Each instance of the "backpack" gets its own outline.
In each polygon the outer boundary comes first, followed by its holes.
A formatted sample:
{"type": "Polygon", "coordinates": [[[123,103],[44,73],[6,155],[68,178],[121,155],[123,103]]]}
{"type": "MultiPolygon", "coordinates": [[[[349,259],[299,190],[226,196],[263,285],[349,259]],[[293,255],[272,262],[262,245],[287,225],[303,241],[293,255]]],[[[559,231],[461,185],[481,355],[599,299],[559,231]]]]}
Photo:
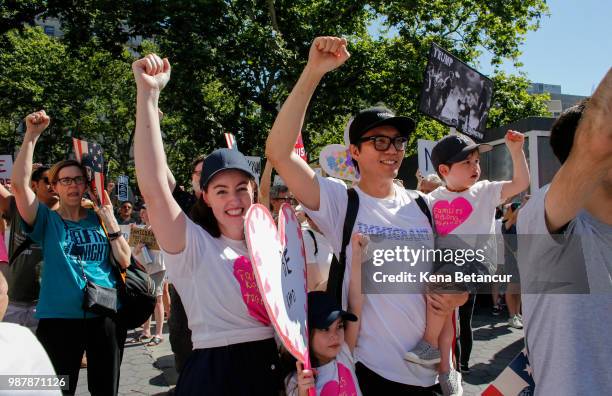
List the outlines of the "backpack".
{"type": "Polygon", "coordinates": [[[314,250],[314,255],[317,256],[318,254],[318,245],[317,240],[314,233],[311,229],[305,229],[312,239],[314,244],[315,252],[314,250]]]}
{"type": "MultiPolygon", "coordinates": [[[[326,292],[335,297],[336,301],[340,304],[342,303],[342,286],[346,264],[346,248],[350,240],[353,228],[355,223],[359,208],[359,198],[357,192],[352,187],[347,190],[348,199],[347,208],[344,220],[342,243],[340,252],[338,257],[334,254],[331,263],[326,292]]],[[[417,192],[410,190],[406,190],[412,199],[414,199],[420,209],[427,218],[433,230],[435,230],[431,214],[429,209],[423,197],[417,192]]]]}

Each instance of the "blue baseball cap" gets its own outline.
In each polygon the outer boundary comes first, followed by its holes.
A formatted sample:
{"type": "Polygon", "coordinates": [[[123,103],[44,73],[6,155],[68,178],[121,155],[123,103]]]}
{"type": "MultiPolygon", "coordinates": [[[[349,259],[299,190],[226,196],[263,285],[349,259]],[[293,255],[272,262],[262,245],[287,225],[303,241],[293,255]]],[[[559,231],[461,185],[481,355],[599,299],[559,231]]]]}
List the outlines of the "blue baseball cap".
{"type": "Polygon", "coordinates": [[[252,170],[247,160],[243,154],[237,150],[225,148],[221,148],[214,151],[203,160],[202,171],[200,181],[200,186],[203,191],[207,185],[215,175],[224,170],[238,170],[244,172],[258,183],[257,177],[252,170]]]}
{"type": "Polygon", "coordinates": [[[308,323],[309,329],[327,329],[333,322],[339,318],[350,321],[357,321],[358,319],[356,315],[343,310],[340,305],[331,294],[324,291],[313,291],[308,293],[308,323]]]}

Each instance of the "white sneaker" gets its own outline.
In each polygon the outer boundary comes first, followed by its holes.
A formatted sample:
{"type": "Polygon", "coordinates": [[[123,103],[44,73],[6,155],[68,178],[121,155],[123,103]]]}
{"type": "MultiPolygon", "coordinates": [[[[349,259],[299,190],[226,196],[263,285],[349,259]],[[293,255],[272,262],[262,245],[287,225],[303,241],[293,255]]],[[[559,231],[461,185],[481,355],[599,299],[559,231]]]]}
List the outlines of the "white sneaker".
{"type": "Polygon", "coordinates": [[[463,396],[462,379],[461,373],[451,368],[451,370],[447,373],[443,373],[439,375],[439,382],[444,396],[463,396]]]}
{"type": "Polygon", "coordinates": [[[514,315],[509,319],[508,324],[509,326],[517,329],[521,329],[523,328],[523,324],[521,318],[518,316],[520,315],[514,315]]]}

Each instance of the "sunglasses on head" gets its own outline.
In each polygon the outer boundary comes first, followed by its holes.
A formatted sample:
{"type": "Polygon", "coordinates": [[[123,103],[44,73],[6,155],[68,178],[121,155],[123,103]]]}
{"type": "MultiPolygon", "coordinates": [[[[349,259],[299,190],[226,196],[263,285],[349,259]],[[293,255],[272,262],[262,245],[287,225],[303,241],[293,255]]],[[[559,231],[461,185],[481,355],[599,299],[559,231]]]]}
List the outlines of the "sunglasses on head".
{"type": "Polygon", "coordinates": [[[387,136],[381,135],[375,136],[363,137],[358,140],[361,142],[366,142],[373,141],[375,150],[380,151],[387,151],[392,143],[397,151],[404,151],[406,148],[408,140],[406,137],[400,136],[394,137],[392,138],[387,136]]]}

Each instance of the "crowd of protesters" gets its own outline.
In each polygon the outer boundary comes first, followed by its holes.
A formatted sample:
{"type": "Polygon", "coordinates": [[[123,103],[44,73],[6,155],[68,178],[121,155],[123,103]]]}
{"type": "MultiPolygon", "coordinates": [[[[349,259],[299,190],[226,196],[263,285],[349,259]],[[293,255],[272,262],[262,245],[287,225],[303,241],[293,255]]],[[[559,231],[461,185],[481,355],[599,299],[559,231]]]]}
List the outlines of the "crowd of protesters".
{"type": "MultiPolygon", "coordinates": [[[[176,395],[307,395],[312,388],[320,395],[462,395],[462,376],[470,372],[469,363],[473,340],[471,322],[478,288],[470,286],[451,292],[443,291],[458,285],[433,285],[422,293],[362,294],[361,267],[371,236],[403,235],[400,243],[412,249],[440,247],[457,240],[472,245],[497,244],[505,253],[488,258],[483,266],[473,262],[461,268],[467,274],[505,272],[514,279],[505,290],[509,327],[524,328],[537,394],[608,394],[612,387],[606,360],[612,349],[604,337],[612,326],[612,107],[612,71],[608,72],[591,98],[563,113],[551,128],[551,145],[562,166],[549,186],[524,196],[530,182],[521,133],[509,130],[505,141],[513,161],[513,179],[506,181],[480,180],[480,154],[492,148],[460,135],[449,135],[438,142],[432,152],[432,162],[438,175],[418,176],[417,193],[395,183],[415,122],[381,106],[365,108],[355,114],[348,128],[350,157],[361,178],[351,187],[337,179],[318,176],[293,150],[311,98],[325,75],[341,67],[350,57],[345,38],[317,37],[312,44],[306,66],[278,114],[266,141],[266,165],[260,180],[240,151],[221,148],[193,160],[190,193],[178,186],[167,164],[160,126],[159,98],[171,75],[170,61],[151,54],[132,63],[137,90],[134,157],[140,197],[119,201],[112,185],[108,186],[103,204],[84,205],[88,182],[86,169],[76,160],[64,160],[48,167],[32,163],[36,142],[52,120],[43,110],[25,116],[26,134],[14,164],[10,191],[0,184],[0,238],[0,291],[0,346],[8,333],[30,351],[30,366],[12,345],[0,369],[34,367],[27,373],[69,375],[70,381],[63,394],[74,394],[83,357],[87,355],[88,389],[94,395],[118,395],[120,370],[127,330],[116,316],[93,313],[83,308],[84,290],[90,282],[112,290],[120,282],[112,266],[127,268],[134,258],[153,281],[156,301],[152,315],[130,342],[142,342],[153,347],[163,342],[163,324],[167,318],[178,376],[176,395]],[[258,202],[268,206],[275,220],[283,203],[292,205],[302,224],[307,269],[309,346],[312,369],[306,369],[302,363],[286,359],[256,285],[246,242],[244,220],[249,207],[258,202]],[[459,198],[469,209],[464,220],[452,227],[437,208],[459,198]],[[128,244],[122,226],[153,232],[158,248],[128,244]],[[343,246],[345,217],[353,198],[358,202],[349,245],[343,246]],[[349,257],[338,285],[330,285],[334,257],[349,257]],[[579,268],[585,290],[570,289],[579,281],[565,278],[561,267],[579,268]],[[282,178],[284,185],[271,185],[273,170],[282,178]],[[485,239],[465,240],[465,236],[486,235],[485,239]],[[456,355],[451,345],[459,338],[456,355]],[[337,286],[338,296],[327,291],[337,286]],[[454,330],[456,314],[460,327],[454,330]]],[[[456,270],[455,263],[423,263],[437,275],[456,270]]],[[[493,315],[501,311],[500,289],[493,288],[493,315]]]]}

